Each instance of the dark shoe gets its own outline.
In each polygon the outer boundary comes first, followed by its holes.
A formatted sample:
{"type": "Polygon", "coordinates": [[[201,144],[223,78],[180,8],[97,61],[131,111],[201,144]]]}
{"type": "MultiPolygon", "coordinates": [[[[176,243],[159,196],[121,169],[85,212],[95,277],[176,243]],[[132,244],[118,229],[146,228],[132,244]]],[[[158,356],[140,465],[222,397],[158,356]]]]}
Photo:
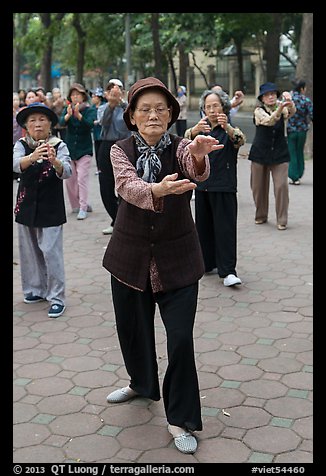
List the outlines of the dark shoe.
{"type": "Polygon", "coordinates": [[[88,204],[87,207],[87,212],[93,212],[92,206],[88,204]]]}
{"type": "Polygon", "coordinates": [[[64,313],[65,309],[65,306],[61,304],[59,304],[55,303],[57,304],[52,304],[48,313],[48,317],[55,318],[59,317],[60,316],[64,313]]]}
{"type": "Polygon", "coordinates": [[[31,293],[24,297],[24,302],[27,303],[35,303],[39,302],[44,301],[44,298],[40,297],[41,296],[36,296],[31,293]]]}
{"type": "Polygon", "coordinates": [[[208,275],[213,274],[217,274],[218,271],[216,267],[215,268],[208,270],[205,271],[205,274],[208,275]]]}

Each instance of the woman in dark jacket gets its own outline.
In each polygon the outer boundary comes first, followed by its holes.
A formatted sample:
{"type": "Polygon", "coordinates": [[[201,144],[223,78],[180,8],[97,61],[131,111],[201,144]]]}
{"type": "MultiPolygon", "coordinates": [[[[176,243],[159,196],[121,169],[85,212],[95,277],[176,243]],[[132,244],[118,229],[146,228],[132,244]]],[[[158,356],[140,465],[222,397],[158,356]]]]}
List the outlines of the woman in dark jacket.
{"type": "Polygon", "coordinates": [[[209,154],[211,167],[211,172],[209,178],[198,185],[195,194],[195,214],[196,224],[203,253],[205,265],[205,272],[209,272],[217,268],[218,275],[222,278],[225,286],[240,285],[241,281],[236,272],[237,252],[237,159],[239,147],[245,143],[245,136],[239,129],[231,126],[228,119],[231,105],[228,95],[222,90],[205,90],[200,99],[200,106],[206,115],[193,128],[186,131],[185,137],[193,138],[198,134],[207,134],[219,140],[225,147],[221,150],[213,151],[209,154]]]}
{"type": "Polygon", "coordinates": [[[215,138],[199,136],[192,142],[166,132],[178,118],[180,107],[175,98],[162,82],[155,78],[149,77],[137,81],[131,88],[128,95],[128,106],[124,114],[124,119],[129,130],[133,131],[131,137],[117,142],[111,149],[111,158],[117,191],[120,197],[120,201],[113,233],[104,256],[103,265],[111,274],[112,293],[119,340],[126,368],[130,378],[130,386],[109,393],[107,400],[111,403],[121,403],[138,395],[155,400],[160,400],[158,369],[155,348],[154,315],[157,303],[167,334],[168,364],[163,383],[163,399],[168,422],[168,430],[173,436],[176,447],[183,453],[195,453],[198,443],[191,432],[202,429],[198,380],[196,370],[192,335],[197,303],[198,281],[205,271],[197,234],[190,207],[191,191],[197,187],[193,180],[201,181],[207,178],[209,170],[208,152],[222,147],[215,138]]]}
{"type": "Polygon", "coordinates": [[[66,183],[68,195],[73,213],[78,213],[77,220],[84,220],[87,216],[87,212],[92,210],[88,203],[89,185],[89,177],[93,152],[93,142],[91,133],[97,116],[96,111],[92,108],[88,102],[88,96],[84,87],[78,83],[74,83],[70,88],[67,98],[70,103],[63,110],[60,120],[60,125],[67,125],[66,134],[65,138],[70,154],[72,161],[72,176],[66,183]]]}
{"type": "Polygon", "coordinates": [[[282,101],[277,100],[281,95],[277,87],[274,83],[268,82],[260,85],[260,92],[258,97],[259,105],[255,108],[254,115],[254,122],[256,126],[256,133],[247,159],[251,160],[251,173],[250,182],[256,208],[255,219],[255,223],[258,225],[266,223],[268,219],[270,174],[272,175],[274,190],[277,225],[278,230],[286,230],[287,226],[288,216],[289,197],[288,190],[288,167],[290,158],[287,141],[285,135],[285,121],[295,113],[296,109],[289,92],[283,92],[282,101]]]}

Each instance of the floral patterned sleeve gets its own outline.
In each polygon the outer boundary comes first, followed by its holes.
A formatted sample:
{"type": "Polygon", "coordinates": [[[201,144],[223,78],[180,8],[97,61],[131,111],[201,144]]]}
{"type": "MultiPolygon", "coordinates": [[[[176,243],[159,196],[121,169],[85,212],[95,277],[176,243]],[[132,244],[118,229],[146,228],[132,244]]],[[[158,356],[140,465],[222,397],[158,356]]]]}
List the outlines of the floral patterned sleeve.
{"type": "Polygon", "coordinates": [[[210,171],[210,165],[208,155],[205,156],[205,169],[203,173],[199,175],[196,169],[194,160],[191,154],[190,154],[188,146],[191,142],[191,140],[183,138],[180,142],[178,146],[176,154],[179,164],[180,168],[185,176],[190,179],[200,182],[205,180],[208,178],[210,171]]]}
{"type": "Polygon", "coordinates": [[[117,193],[127,202],[140,208],[158,212],[162,211],[163,199],[154,200],[152,193],[152,184],[145,181],[138,177],[135,167],[134,167],[123,150],[115,144],[114,144],[111,149],[110,155],[115,179],[115,188],[117,193]]]}
{"type": "Polygon", "coordinates": [[[273,112],[271,109],[269,114],[263,107],[257,107],[254,112],[255,125],[257,126],[261,125],[266,126],[275,126],[276,122],[280,120],[282,113],[285,120],[293,116],[296,110],[294,104],[283,108],[281,115],[276,108],[273,112]]]}
{"type": "Polygon", "coordinates": [[[261,125],[266,126],[274,126],[281,116],[279,114],[277,110],[274,111],[270,114],[264,110],[265,109],[261,107],[257,107],[254,112],[255,125],[257,126],[261,125]]]}

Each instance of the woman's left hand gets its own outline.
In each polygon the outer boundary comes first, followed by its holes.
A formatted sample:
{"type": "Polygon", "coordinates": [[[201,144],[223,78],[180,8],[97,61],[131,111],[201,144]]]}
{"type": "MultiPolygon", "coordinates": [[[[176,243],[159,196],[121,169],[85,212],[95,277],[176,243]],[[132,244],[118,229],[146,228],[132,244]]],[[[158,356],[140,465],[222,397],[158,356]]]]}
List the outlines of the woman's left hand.
{"type": "Polygon", "coordinates": [[[47,144],[47,158],[52,165],[53,165],[56,160],[56,152],[53,146],[47,144]]]}
{"type": "Polygon", "coordinates": [[[219,141],[211,136],[205,136],[198,134],[189,145],[189,150],[192,156],[198,159],[202,159],[206,155],[213,151],[213,150],[217,150],[221,149],[225,146],[219,143],[219,141]]]}

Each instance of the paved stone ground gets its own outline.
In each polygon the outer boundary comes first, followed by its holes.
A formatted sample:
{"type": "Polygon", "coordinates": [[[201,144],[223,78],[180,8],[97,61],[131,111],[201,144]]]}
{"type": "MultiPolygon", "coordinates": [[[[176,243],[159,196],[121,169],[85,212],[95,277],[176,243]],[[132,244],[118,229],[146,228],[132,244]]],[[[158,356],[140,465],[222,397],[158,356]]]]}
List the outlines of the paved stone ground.
{"type": "MultiPolygon", "coordinates": [[[[128,383],[117,339],[108,273],[102,268],[101,261],[109,238],[100,231],[110,223],[100,199],[98,181],[93,163],[90,198],[94,210],[85,221],[78,221],[68,208],[68,221],[64,228],[64,247],[66,274],[67,306],[65,314],[56,320],[47,318],[48,305],[44,303],[29,305],[22,302],[19,260],[15,223],[13,248],[14,262],[13,324],[14,340],[14,463],[66,463],[70,462],[155,463],[312,463],[312,326],[313,322],[312,281],[313,162],[308,160],[302,186],[290,186],[289,222],[287,231],[278,231],[275,222],[274,202],[271,190],[269,223],[258,226],[254,224],[254,207],[249,185],[250,163],[246,158],[248,146],[242,147],[239,161],[238,271],[244,285],[227,289],[216,275],[205,275],[200,282],[198,313],[194,333],[204,429],[198,433],[199,447],[195,455],[184,455],[177,451],[167,431],[162,401],[156,402],[141,398],[119,405],[107,405],[106,394],[128,383]]],[[[157,350],[160,373],[164,373],[167,361],[164,327],[158,315],[156,325],[157,350]]]]}

